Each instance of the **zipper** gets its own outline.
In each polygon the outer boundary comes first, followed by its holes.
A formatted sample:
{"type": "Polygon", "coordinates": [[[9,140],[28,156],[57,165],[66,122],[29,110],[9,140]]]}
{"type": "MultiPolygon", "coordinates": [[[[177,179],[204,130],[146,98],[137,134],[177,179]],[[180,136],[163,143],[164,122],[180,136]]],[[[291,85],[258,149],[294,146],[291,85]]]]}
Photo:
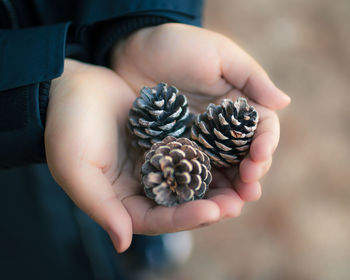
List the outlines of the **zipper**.
{"type": "Polygon", "coordinates": [[[11,22],[11,27],[12,29],[16,29],[19,28],[19,21],[14,7],[11,1],[9,0],[1,0],[1,3],[4,5],[5,9],[7,12],[11,22]]]}

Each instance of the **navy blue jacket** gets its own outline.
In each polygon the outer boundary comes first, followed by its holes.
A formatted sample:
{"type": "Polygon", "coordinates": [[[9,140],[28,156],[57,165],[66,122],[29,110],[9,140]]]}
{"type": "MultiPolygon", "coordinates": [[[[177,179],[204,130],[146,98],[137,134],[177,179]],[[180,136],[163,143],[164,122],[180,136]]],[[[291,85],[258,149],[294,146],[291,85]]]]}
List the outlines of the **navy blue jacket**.
{"type": "Polygon", "coordinates": [[[53,0],[0,0],[0,279],[120,279],[120,263],[106,234],[88,217],[77,208],[53,180],[45,163],[45,155],[43,141],[45,118],[51,80],[60,76],[63,72],[64,58],[69,57],[100,65],[108,65],[108,51],[116,41],[138,29],[168,22],[178,22],[199,25],[202,6],[201,0],[53,0]]]}
{"type": "Polygon", "coordinates": [[[200,21],[201,1],[177,0],[127,0],[123,1],[101,0],[49,0],[0,0],[0,167],[11,167],[30,163],[45,162],[45,156],[43,146],[43,125],[45,117],[49,87],[49,81],[61,75],[63,71],[64,58],[68,56],[92,63],[106,65],[107,61],[108,50],[115,41],[140,28],[171,21],[198,25],[200,21]]]}

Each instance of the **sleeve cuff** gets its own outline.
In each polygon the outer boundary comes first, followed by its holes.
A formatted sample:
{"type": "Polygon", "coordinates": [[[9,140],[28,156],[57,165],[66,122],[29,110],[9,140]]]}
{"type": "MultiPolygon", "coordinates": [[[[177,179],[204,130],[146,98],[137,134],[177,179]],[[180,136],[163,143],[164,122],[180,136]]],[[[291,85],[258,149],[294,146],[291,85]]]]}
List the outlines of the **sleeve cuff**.
{"type": "Polygon", "coordinates": [[[20,87],[6,91],[0,92],[0,105],[7,108],[1,112],[0,117],[0,168],[9,167],[15,167],[28,164],[46,162],[44,143],[44,129],[43,124],[40,118],[39,105],[39,98],[40,86],[38,83],[32,85],[20,87]]]}
{"type": "Polygon", "coordinates": [[[96,25],[93,29],[92,34],[92,40],[95,42],[92,46],[91,53],[91,57],[92,63],[105,66],[109,66],[109,52],[114,44],[119,40],[127,36],[137,30],[147,27],[154,26],[162,24],[169,22],[173,22],[173,20],[158,16],[138,16],[140,17],[124,18],[117,20],[104,22],[96,25]]]}
{"type": "Polygon", "coordinates": [[[65,54],[67,32],[70,22],[31,28],[27,28],[12,30],[0,30],[0,92],[9,89],[51,80],[61,75],[63,71],[65,54]]]}
{"type": "Polygon", "coordinates": [[[44,130],[50,86],[49,81],[61,75],[63,71],[68,27],[70,22],[58,24],[14,30],[0,30],[0,136],[0,167],[15,167],[28,164],[46,162],[44,144],[44,130]]]}

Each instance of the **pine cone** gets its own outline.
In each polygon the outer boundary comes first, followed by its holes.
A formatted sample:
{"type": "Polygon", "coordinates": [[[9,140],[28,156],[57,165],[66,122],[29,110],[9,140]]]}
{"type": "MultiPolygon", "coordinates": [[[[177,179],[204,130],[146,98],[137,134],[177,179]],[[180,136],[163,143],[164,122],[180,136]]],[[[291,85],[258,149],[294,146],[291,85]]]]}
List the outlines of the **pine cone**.
{"type": "Polygon", "coordinates": [[[205,113],[198,115],[191,129],[191,139],[195,141],[210,158],[213,165],[220,167],[227,167],[231,165],[235,165],[239,163],[249,151],[251,141],[256,129],[258,121],[258,114],[253,106],[249,106],[245,98],[238,98],[234,103],[228,99],[223,99],[220,105],[209,104],[205,113]]]}
{"type": "Polygon", "coordinates": [[[164,140],[153,145],[150,151],[145,154],[145,162],[142,167],[141,172],[144,189],[146,196],[154,200],[158,204],[170,207],[189,201],[203,198],[207,190],[212,178],[210,171],[211,168],[208,156],[201,152],[196,144],[190,140],[185,138],[178,138],[167,136],[164,140]]]}
{"type": "Polygon", "coordinates": [[[153,144],[162,140],[167,136],[171,136],[178,137],[182,136],[189,127],[193,118],[193,115],[189,113],[187,99],[184,95],[180,94],[177,88],[173,86],[169,86],[165,83],[159,83],[156,87],[152,88],[146,87],[142,88],[140,92],[141,96],[135,100],[129,114],[129,130],[138,138],[137,142],[141,147],[149,149],[153,144]]]}

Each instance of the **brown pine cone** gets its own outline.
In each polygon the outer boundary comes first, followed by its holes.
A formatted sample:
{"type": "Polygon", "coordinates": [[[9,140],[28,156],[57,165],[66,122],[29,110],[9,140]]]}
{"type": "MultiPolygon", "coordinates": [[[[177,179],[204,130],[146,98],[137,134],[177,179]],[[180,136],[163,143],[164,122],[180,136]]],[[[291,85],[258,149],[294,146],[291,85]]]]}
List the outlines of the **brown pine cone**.
{"type": "Polygon", "coordinates": [[[177,138],[169,136],[162,141],[155,144],[151,147],[150,151],[145,154],[145,162],[142,167],[141,172],[144,189],[146,196],[154,200],[157,204],[171,207],[185,202],[203,198],[207,190],[212,178],[210,171],[211,168],[208,156],[201,152],[196,144],[190,140],[185,138],[177,138]]]}
{"type": "Polygon", "coordinates": [[[137,138],[138,145],[144,148],[148,149],[155,143],[159,142],[167,136],[181,137],[186,132],[190,129],[193,116],[189,111],[186,97],[184,95],[180,94],[177,88],[173,86],[169,86],[165,83],[159,83],[156,87],[152,88],[146,87],[142,88],[140,92],[140,97],[137,97],[129,114],[129,129],[137,138]]]}
{"type": "Polygon", "coordinates": [[[205,113],[197,115],[191,129],[191,139],[197,143],[201,148],[210,158],[213,165],[220,167],[227,167],[238,164],[249,151],[250,145],[258,123],[258,114],[253,106],[249,106],[246,99],[241,97],[234,102],[228,99],[223,99],[220,105],[209,104],[205,113]]]}

